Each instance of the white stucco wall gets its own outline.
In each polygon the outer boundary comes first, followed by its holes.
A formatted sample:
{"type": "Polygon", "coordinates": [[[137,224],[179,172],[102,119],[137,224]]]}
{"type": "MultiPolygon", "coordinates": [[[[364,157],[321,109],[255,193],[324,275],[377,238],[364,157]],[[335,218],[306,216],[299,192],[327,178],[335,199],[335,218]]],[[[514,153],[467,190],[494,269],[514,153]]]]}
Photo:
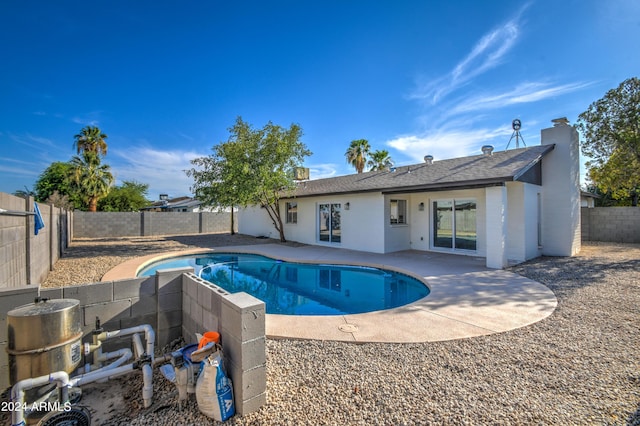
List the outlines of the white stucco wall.
{"type": "Polygon", "coordinates": [[[370,194],[364,194],[343,196],[343,200],[350,203],[350,209],[344,212],[344,202],[343,205],[343,240],[341,246],[343,248],[368,251],[379,253],[385,252],[384,237],[384,232],[381,225],[384,221],[384,196],[380,193],[372,193],[370,194]]]}
{"type": "MultiPolygon", "coordinates": [[[[284,224],[285,236],[287,240],[308,244],[323,245],[382,253],[384,249],[383,210],[383,196],[379,193],[366,194],[296,198],[298,212],[296,224],[284,224]],[[322,242],[318,240],[318,204],[334,204],[341,203],[341,243],[322,242]],[[349,210],[346,210],[346,203],[349,203],[349,210]]],[[[251,207],[246,209],[241,209],[238,213],[238,229],[240,233],[249,235],[279,237],[265,210],[260,208],[251,207]]],[[[284,223],[286,219],[285,203],[292,200],[283,200],[280,205],[284,223]]]]}
{"type": "Polygon", "coordinates": [[[485,224],[488,237],[485,244],[486,250],[486,263],[487,267],[500,269],[507,266],[507,261],[508,255],[507,250],[508,212],[508,205],[507,190],[506,186],[494,186],[485,189],[485,197],[487,209],[486,213],[485,224]]]}
{"type": "Polygon", "coordinates": [[[519,182],[507,182],[507,192],[508,217],[507,230],[507,258],[509,263],[519,263],[536,257],[541,254],[538,244],[538,195],[541,191],[541,186],[519,182]]]}
{"type": "Polygon", "coordinates": [[[238,233],[253,236],[266,236],[276,238],[280,238],[268,215],[264,208],[252,206],[251,207],[238,209],[237,215],[238,225],[238,233]]]}
{"type": "Polygon", "coordinates": [[[428,194],[419,193],[417,194],[411,194],[410,201],[409,215],[410,225],[410,246],[412,249],[419,250],[428,251],[430,247],[431,224],[430,217],[431,213],[428,194]],[[419,208],[420,203],[424,203],[424,210],[420,211],[419,208]]]}
{"type": "Polygon", "coordinates": [[[522,262],[525,257],[525,250],[526,209],[524,207],[524,201],[525,197],[523,184],[519,182],[507,182],[506,186],[507,190],[508,221],[507,224],[507,260],[511,263],[515,263],[522,262]]]}
{"type": "Polygon", "coordinates": [[[542,217],[539,218],[539,210],[542,201],[541,197],[542,187],[538,185],[523,183],[524,190],[525,234],[525,256],[523,261],[529,260],[542,255],[542,249],[539,243],[538,233],[539,233],[538,227],[542,225],[542,217]]]}

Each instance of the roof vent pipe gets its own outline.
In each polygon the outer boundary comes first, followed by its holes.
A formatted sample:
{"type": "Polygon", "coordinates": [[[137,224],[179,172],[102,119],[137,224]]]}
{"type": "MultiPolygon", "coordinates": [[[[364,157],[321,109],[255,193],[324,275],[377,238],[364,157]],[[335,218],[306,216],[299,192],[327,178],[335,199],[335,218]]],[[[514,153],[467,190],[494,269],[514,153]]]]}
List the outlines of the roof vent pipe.
{"type": "Polygon", "coordinates": [[[489,156],[492,155],[494,148],[492,145],[483,145],[481,148],[482,153],[489,156]]]}
{"type": "Polygon", "coordinates": [[[434,157],[431,155],[425,155],[424,158],[424,162],[427,164],[432,164],[433,162],[434,157]]]}

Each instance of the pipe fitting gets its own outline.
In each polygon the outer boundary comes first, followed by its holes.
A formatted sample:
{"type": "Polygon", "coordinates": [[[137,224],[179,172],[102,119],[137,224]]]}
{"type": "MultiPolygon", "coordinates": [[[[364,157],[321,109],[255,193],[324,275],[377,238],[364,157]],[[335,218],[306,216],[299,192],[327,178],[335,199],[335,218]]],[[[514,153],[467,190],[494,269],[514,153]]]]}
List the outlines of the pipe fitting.
{"type": "MultiPolygon", "coordinates": [[[[20,407],[24,406],[24,402],[25,390],[55,382],[57,383],[57,387],[63,400],[60,402],[64,403],[68,401],[68,388],[70,385],[70,380],[68,374],[64,371],[53,372],[53,373],[35,378],[24,379],[15,384],[11,390],[11,401],[15,403],[20,407]]],[[[21,409],[12,411],[12,425],[16,426],[25,424],[24,419],[24,413],[21,409]]]]}

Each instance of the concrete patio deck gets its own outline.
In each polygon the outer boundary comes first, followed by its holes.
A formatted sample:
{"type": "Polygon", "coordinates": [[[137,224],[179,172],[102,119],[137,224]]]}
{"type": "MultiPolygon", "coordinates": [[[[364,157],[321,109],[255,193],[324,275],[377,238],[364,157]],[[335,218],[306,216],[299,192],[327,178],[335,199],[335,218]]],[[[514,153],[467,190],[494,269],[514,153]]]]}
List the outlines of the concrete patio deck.
{"type": "Polygon", "coordinates": [[[397,270],[421,277],[426,281],[431,291],[427,297],[399,308],[362,314],[333,316],[308,316],[266,315],[266,333],[268,337],[364,342],[383,342],[404,343],[438,341],[466,338],[502,332],[526,326],[546,318],[554,311],[558,301],[552,291],[542,284],[507,271],[486,268],[484,258],[412,250],[385,254],[380,254],[318,246],[294,247],[276,244],[221,247],[214,249],[168,253],[133,259],[109,271],[102,280],[107,281],[134,277],[138,268],[152,259],[207,251],[256,253],[283,260],[330,263],[349,263],[397,270]]]}

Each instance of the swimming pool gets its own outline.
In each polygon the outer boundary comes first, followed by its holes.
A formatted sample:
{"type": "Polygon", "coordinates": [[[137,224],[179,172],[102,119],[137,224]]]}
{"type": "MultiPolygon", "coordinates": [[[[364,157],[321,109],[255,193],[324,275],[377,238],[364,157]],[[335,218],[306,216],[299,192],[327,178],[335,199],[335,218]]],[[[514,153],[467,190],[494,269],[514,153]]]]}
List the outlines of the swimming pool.
{"type": "Polygon", "coordinates": [[[221,253],[217,252],[171,258],[158,261],[144,267],[137,276],[151,276],[158,270],[185,267],[192,267],[197,275],[231,293],[246,292],[265,302],[267,314],[297,315],[342,315],[384,310],[406,305],[427,296],[429,292],[428,287],[418,279],[398,272],[370,267],[347,265],[298,263],[286,262],[255,254],[229,253],[221,253]]]}

